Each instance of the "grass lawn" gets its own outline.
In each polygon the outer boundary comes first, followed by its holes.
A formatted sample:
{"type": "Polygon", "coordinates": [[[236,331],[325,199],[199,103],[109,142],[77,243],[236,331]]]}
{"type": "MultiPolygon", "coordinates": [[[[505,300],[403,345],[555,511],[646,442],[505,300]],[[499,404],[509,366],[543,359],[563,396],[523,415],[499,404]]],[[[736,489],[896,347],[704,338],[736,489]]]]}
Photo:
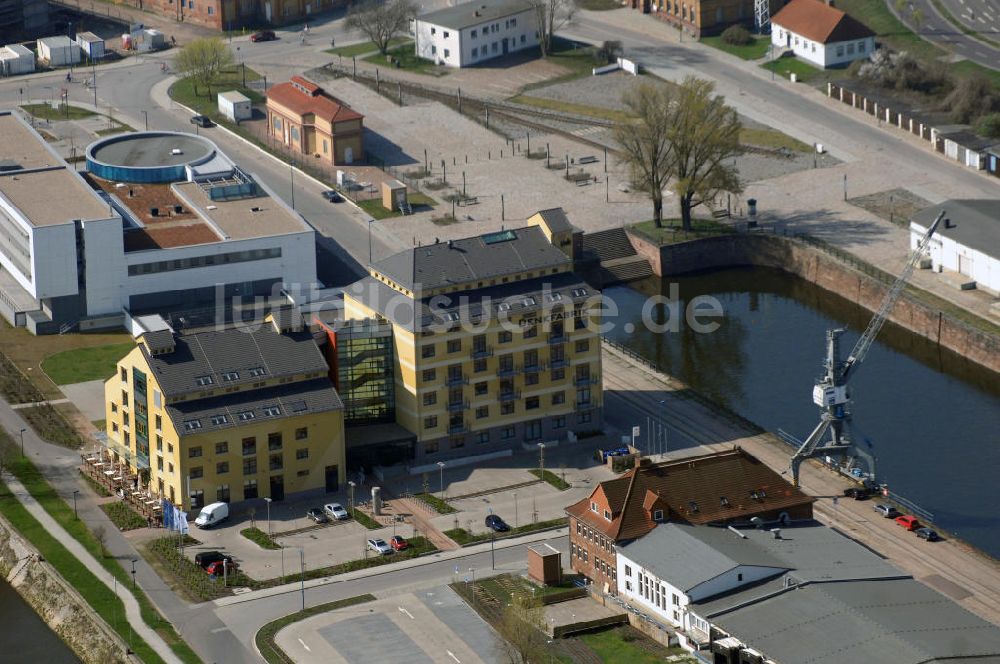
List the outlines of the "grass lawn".
{"type": "Polygon", "coordinates": [[[128,125],[121,124],[110,128],[97,130],[95,133],[99,136],[103,136],[136,131],[128,125]]]}
{"type": "MultiPolygon", "coordinates": [[[[376,220],[404,216],[402,212],[398,210],[392,211],[386,209],[382,204],[382,199],[378,197],[356,202],[361,208],[376,220]]],[[[437,205],[437,201],[424,194],[418,192],[412,193],[408,193],[408,200],[414,212],[422,212],[433,208],[437,205]]]]}
{"type": "MultiPolygon", "coordinates": [[[[378,49],[374,42],[368,41],[362,43],[333,48],[325,50],[325,52],[334,55],[338,55],[344,57],[351,57],[373,53],[377,53],[378,49]]],[[[412,45],[412,40],[402,37],[397,37],[392,39],[389,43],[390,50],[396,47],[406,44],[412,45]]]]}
{"type": "Polygon", "coordinates": [[[549,470],[542,471],[538,469],[533,469],[528,471],[533,475],[545,481],[554,487],[561,491],[571,488],[571,485],[558,475],[549,470]]]}
{"type": "Polygon", "coordinates": [[[59,410],[52,405],[45,404],[37,406],[32,406],[19,410],[20,415],[25,419],[38,435],[52,443],[71,448],[77,448],[83,445],[83,441],[76,430],[59,410]]]}
{"type": "Polygon", "coordinates": [[[430,493],[419,493],[414,496],[417,499],[422,501],[434,509],[440,514],[450,514],[458,511],[450,505],[444,500],[430,493]]]}
{"type": "MultiPolygon", "coordinates": [[[[680,648],[669,648],[661,646],[644,637],[638,632],[628,627],[618,627],[584,634],[577,637],[596,653],[604,664],[653,664],[663,662],[668,655],[682,655],[686,652],[680,648]]],[[[684,661],[697,662],[693,658],[684,661]]]]}
{"type": "Polygon", "coordinates": [[[148,526],[146,519],[133,510],[130,506],[123,502],[109,502],[99,506],[108,516],[115,525],[122,531],[132,530],[148,526]]]}
{"type": "Polygon", "coordinates": [[[812,79],[823,73],[821,70],[804,61],[794,57],[784,57],[762,64],[761,67],[771,71],[785,78],[790,78],[790,74],[795,73],[798,82],[807,82],[812,79]]]}
{"type": "Polygon", "coordinates": [[[78,349],[53,354],[42,362],[42,368],[56,384],[63,385],[108,378],[116,372],[116,362],[135,347],[134,342],[78,349]]]}
{"type": "Polygon", "coordinates": [[[90,117],[97,115],[95,112],[79,107],[71,105],[60,104],[58,110],[47,104],[25,104],[20,107],[35,117],[40,119],[53,120],[64,120],[68,119],[72,120],[90,117]]]}
{"type": "Polygon", "coordinates": [[[918,57],[927,58],[935,58],[946,54],[943,50],[915,34],[893,14],[883,0],[837,0],[837,8],[845,12],[861,22],[875,32],[880,40],[896,50],[905,50],[918,57]]]}
{"type": "Polygon", "coordinates": [[[753,43],[746,45],[732,45],[724,42],[721,36],[710,36],[700,38],[701,43],[705,44],[745,60],[757,60],[766,56],[768,52],[770,42],[769,38],[765,36],[759,37],[755,36],[753,43]]]}
{"type": "Polygon", "coordinates": [[[289,661],[288,657],[275,642],[275,637],[280,630],[291,624],[316,615],[359,604],[373,601],[377,598],[370,594],[358,596],[314,606],[283,617],[266,624],[255,634],[255,641],[258,649],[265,660],[270,664],[285,664],[289,661]]]}
{"type": "Polygon", "coordinates": [[[390,68],[397,68],[397,67],[389,62],[388,58],[392,57],[398,62],[398,69],[434,76],[443,76],[449,73],[447,67],[437,65],[432,61],[420,58],[415,54],[413,46],[404,44],[389,49],[387,55],[376,53],[362,59],[365,61],[390,68]]]}
{"type": "Polygon", "coordinates": [[[281,548],[268,534],[256,527],[251,527],[240,530],[240,534],[247,539],[255,543],[263,549],[272,550],[276,550],[281,548]]]}
{"type": "MultiPolygon", "coordinates": [[[[528,533],[564,526],[569,520],[565,517],[550,520],[527,524],[511,529],[505,533],[496,533],[496,538],[505,538],[528,533]]],[[[460,545],[472,544],[489,541],[495,533],[491,532],[471,533],[464,528],[456,528],[445,531],[442,533],[460,545]]]]}
{"type": "Polygon", "coordinates": [[[811,153],[815,148],[777,130],[766,128],[751,128],[743,127],[740,132],[740,144],[771,148],[785,148],[799,152],[811,153]]]}
{"type": "Polygon", "coordinates": [[[508,101],[544,109],[574,114],[586,117],[591,117],[613,121],[622,121],[628,118],[627,114],[622,111],[576,103],[531,96],[522,94],[509,98],[508,101]]]}
{"type": "MultiPolygon", "coordinates": [[[[247,96],[253,104],[263,103],[266,99],[259,92],[242,86],[243,76],[243,69],[237,66],[232,70],[222,73],[212,86],[210,96],[207,89],[199,87],[196,94],[194,80],[190,77],[179,80],[170,87],[169,94],[173,100],[215,120],[220,117],[217,106],[217,93],[230,90],[236,90],[247,96]]],[[[246,82],[256,81],[262,77],[250,67],[246,67],[246,82]]]]}
{"type": "Polygon", "coordinates": [[[577,0],[576,5],[578,8],[591,11],[602,11],[622,8],[622,3],[616,0],[577,0]]]}
{"type": "Polygon", "coordinates": [[[663,227],[657,229],[653,220],[641,222],[628,227],[632,230],[654,242],[664,245],[731,233],[732,229],[713,220],[699,219],[692,219],[692,231],[681,231],[681,221],[677,219],[663,219],[663,227]]]}
{"type": "Polygon", "coordinates": [[[975,75],[980,75],[992,80],[994,86],[1000,88],[1000,71],[986,67],[975,62],[967,60],[963,60],[949,65],[949,69],[954,73],[963,77],[969,77],[975,75]]]}
{"type": "Polygon", "coordinates": [[[522,92],[531,89],[591,76],[593,68],[599,64],[594,59],[595,47],[578,43],[558,36],[552,39],[552,52],[546,57],[549,61],[559,65],[568,70],[566,74],[527,85],[522,88],[522,92]]]}
{"type": "Polygon", "coordinates": [[[351,507],[350,512],[351,517],[359,524],[370,530],[375,530],[384,527],[383,525],[362,511],[351,507]]]}
{"type": "MultiPolygon", "coordinates": [[[[8,489],[0,482],[0,511],[40,550],[42,554],[85,598],[123,638],[128,638],[128,628],[123,619],[124,611],[121,601],[42,527],[18,502],[6,495],[8,489]]],[[[76,520],[72,507],[62,500],[29,460],[19,459],[9,467],[44,510],[100,562],[122,585],[131,586],[130,576],[117,559],[105,557],[97,540],[82,520],[76,520]]],[[[152,605],[143,590],[133,591],[139,604],[143,621],[157,632],[185,664],[201,664],[202,661],[152,605]]],[[[132,647],[143,662],[150,664],[163,661],[147,644],[133,635],[132,647]]],[[[2,433],[3,443],[9,443],[9,437],[2,433]]]]}

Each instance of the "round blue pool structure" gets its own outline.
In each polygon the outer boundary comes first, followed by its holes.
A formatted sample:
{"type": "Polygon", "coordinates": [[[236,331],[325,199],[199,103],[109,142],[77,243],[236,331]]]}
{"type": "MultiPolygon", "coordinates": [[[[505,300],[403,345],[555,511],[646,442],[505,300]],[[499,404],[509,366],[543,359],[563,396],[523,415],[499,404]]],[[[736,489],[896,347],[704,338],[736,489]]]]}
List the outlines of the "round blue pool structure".
{"type": "Polygon", "coordinates": [[[162,131],[147,131],[116,135],[96,141],[88,146],[86,152],[87,170],[94,175],[110,181],[134,183],[167,183],[187,180],[186,167],[203,163],[213,158],[218,151],[214,143],[207,139],[189,133],[162,131]]]}

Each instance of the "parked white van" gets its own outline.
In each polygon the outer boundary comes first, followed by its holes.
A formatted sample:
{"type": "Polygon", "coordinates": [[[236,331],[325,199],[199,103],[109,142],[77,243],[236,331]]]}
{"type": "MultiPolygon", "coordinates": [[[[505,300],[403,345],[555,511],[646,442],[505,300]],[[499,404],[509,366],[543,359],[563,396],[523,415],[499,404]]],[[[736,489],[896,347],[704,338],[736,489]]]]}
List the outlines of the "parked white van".
{"type": "Polygon", "coordinates": [[[201,528],[210,528],[220,523],[229,517],[229,504],[222,502],[216,502],[203,507],[195,521],[195,525],[201,528]]]}

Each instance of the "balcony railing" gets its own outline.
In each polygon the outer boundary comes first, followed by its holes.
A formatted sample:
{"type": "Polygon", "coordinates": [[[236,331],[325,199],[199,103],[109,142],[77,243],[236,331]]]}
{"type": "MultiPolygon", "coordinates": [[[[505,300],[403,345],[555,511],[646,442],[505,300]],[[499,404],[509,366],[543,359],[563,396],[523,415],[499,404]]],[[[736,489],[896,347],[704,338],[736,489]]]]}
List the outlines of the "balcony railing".
{"type": "Polygon", "coordinates": [[[493,355],[493,351],[492,347],[486,346],[482,347],[473,347],[471,354],[472,359],[480,359],[489,357],[493,355]]]}
{"type": "Polygon", "coordinates": [[[599,380],[597,376],[577,376],[574,380],[574,385],[579,386],[598,384],[599,380]]]}
{"type": "Polygon", "coordinates": [[[501,402],[507,402],[519,399],[520,397],[520,391],[516,390],[509,391],[501,391],[497,393],[498,397],[501,402]]]}
{"type": "Polygon", "coordinates": [[[525,373],[537,373],[545,370],[545,363],[538,362],[530,365],[525,365],[520,369],[525,373]]]}
{"type": "Polygon", "coordinates": [[[461,423],[453,424],[449,424],[448,429],[448,434],[453,434],[464,433],[468,431],[468,426],[463,422],[461,423]]]}
{"type": "Polygon", "coordinates": [[[565,332],[560,333],[553,333],[548,337],[547,342],[552,345],[565,343],[567,339],[565,332]]]}
{"type": "Polygon", "coordinates": [[[501,377],[507,377],[515,375],[517,372],[517,368],[512,365],[510,366],[502,367],[497,370],[497,375],[501,377]]]}
{"type": "Polygon", "coordinates": [[[550,360],[549,365],[550,369],[564,368],[569,366],[569,360],[563,356],[562,358],[550,360]]]}
{"type": "Polygon", "coordinates": [[[448,403],[447,408],[449,412],[458,412],[469,409],[469,401],[465,400],[466,401],[456,401],[448,403]]]}
{"type": "Polygon", "coordinates": [[[589,409],[593,406],[593,402],[590,400],[583,401],[576,401],[576,409],[579,410],[589,409]]]}
{"type": "Polygon", "coordinates": [[[448,375],[446,379],[446,385],[450,387],[450,386],[454,386],[468,384],[469,380],[467,375],[461,374],[463,375],[448,375]]]}

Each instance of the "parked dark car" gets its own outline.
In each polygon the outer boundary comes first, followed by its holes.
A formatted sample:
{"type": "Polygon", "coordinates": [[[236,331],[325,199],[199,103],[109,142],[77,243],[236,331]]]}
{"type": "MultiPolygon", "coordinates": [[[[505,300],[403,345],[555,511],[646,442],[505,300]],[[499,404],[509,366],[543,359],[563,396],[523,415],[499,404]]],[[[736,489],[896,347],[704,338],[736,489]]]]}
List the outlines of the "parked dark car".
{"type": "Polygon", "coordinates": [[[917,536],[930,542],[934,542],[941,539],[939,535],[932,529],[927,527],[918,528],[915,532],[917,536]]]}
{"type": "Polygon", "coordinates": [[[856,500],[865,500],[872,494],[867,488],[861,487],[850,487],[844,490],[843,495],[846,497],[852,498],[856,500]]]}
{"type": "Polygon", "coordinates": [[[193,115],[190,120],[191,123],[203,128],[207,128],[213,126],[213,123],[211,119],[204,115],[193,115]]]}
{"type": "Polygon", "coordinates": [[[231,563],[232,558],[218,551],[204,551],[196,554],[195,559],[196,563],[203,568],[208,568],[211,564],[228,559],[231,563]]]}
{"type": "Polygon", "coordinates": [[[276,40],[277,36],[275,32],[271,30],[261,30],[251,35],[250,41],[255,43],[276,40]]]}
{"type": "Polygon", "coordinates": [[[320,508],[315,507],[307,510],[306,516],[313,521],[318,524],[327,523],[329,520],[324,510],[320,508]]]}
{"type": "Polygon", "coordinates": [[[510,530],[509,525],[505,523],[503,519],[497,515],[491,514],[485,518],[485,525],[489,528],[496,532],[506,532],[510,530]]]}
{"type": "Polygon", "coordinates": [[[343,202],[344,198],[340,193],[334,190],[327,190],[322,193],[323,197],[330,202],[334,203],[338,203],[343,202]]]}

